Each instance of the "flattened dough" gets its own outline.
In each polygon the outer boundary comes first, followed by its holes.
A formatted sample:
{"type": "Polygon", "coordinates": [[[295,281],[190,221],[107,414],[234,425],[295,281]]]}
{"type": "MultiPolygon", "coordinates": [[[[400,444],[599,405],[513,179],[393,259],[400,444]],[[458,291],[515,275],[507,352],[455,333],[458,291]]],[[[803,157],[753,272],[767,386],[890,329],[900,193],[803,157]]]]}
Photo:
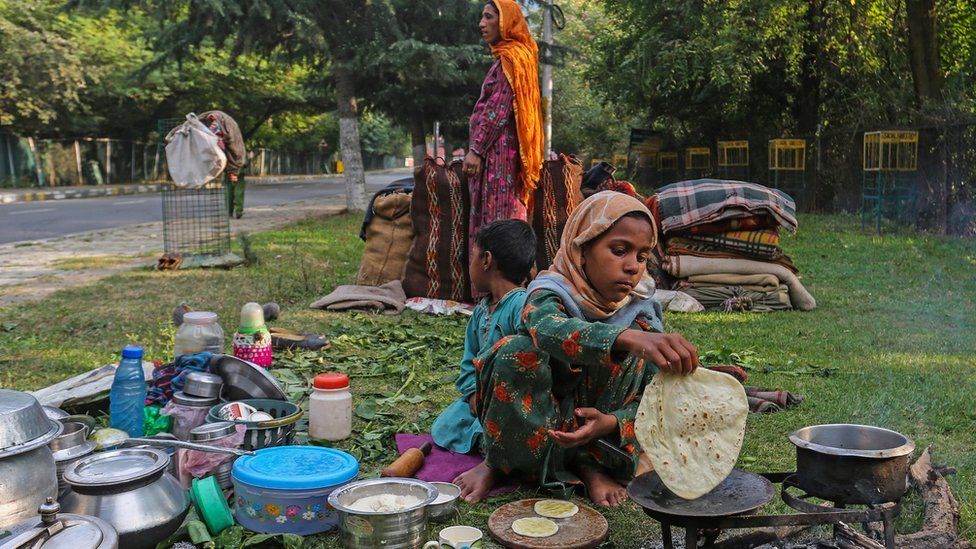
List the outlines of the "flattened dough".
{"type": "Polygon", "coordinates": [[[543,517],[559,519],[569,518],[575,515],[579,512],[578,506],[569,501],[548,499],[539,501],[534,504],[534,509],[535,513],[543,517]]]}
{"type": "Polygon", "coordinates": [[[731,472],[741,450],[748,413],[748,402],[743,386],[733,376],[699,367],[693,375],[685,376],[658,372],[646,388],[636,416],[635,434],[665,486],[682,498],[695,499],[708,493],[723,481],[731,472]]]}
{"type": "Polygon", "coordinates": [[[526,517],[515,520],[512,525],[512,529],[516,534],[527,537],[538,538],[550,537],[558,532],[558,526],[553,521],[546,518],[538,517],[526,517]]]}

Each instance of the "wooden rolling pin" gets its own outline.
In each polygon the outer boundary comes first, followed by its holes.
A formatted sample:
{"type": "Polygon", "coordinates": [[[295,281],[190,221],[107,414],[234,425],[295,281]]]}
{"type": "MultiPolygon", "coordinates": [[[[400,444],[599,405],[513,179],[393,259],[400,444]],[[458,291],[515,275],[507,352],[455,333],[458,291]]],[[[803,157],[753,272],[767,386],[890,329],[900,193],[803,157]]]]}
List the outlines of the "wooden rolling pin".
{"type": "Polygon", "coordinates": [[[381,473],[381,477],[399,477],[410,478],[423,466],[426,456],[431,452],[432,444],[428,442],[423,444],[420,448],[410,448],[386,468],[381,473]]]}

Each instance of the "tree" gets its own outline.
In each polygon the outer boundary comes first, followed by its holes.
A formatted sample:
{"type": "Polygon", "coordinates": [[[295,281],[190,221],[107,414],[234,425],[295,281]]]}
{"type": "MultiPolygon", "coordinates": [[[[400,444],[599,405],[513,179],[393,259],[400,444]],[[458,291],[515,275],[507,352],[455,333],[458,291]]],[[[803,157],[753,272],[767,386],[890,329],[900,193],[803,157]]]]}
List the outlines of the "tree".
{"type": "Polygon", "coordinates": [[[169,58],[178,59],[211,40],[217,50],[229,45],[234,57],[252,53],[266,59],[279,59],[303,63],[314,70],[327,71],[333,86],[339,118],[340,147],[346,174],[347,206],[354,210],[364,210],[367,204],[358,122],[358,102],[356,74],[363,57],[391,23],[393,15],[388,0],[267,0],[256,2],[249,0],[215,0],[205,3],[188,0],[74,0],[79,5],[91,4],[124,7],[143,6],[164,26],[157,42],[158,49],[169,58]]]}
{"type": "Polygon", "coordinates": [[[56,0],[31,0],[27,6],[5,0],[0,0],[0,85],[0,126],[12,126],[28,134],[35,134],[57,123],[60,114],[77,108],[80,104],[80,91],[85,87],[84,60],[77,52],[66,33],[53,28],[60,3],[56,0]]]}
{"type": "Polygon", "coordinates": [[[490,61],[486,47],[476,26],[484,3],[479,0],[458,0],[445,7],[443,3],[421,2],[414,0],[393,0],[394,24],[386,43],[379,42],[375,55],[369,56],[361,76],[368,101],[410,131],[414,163],[419,166],[425,157],[426,135],[435,120],[441,122],[441,131],[448,143],[468,140],[468,120],[490,61]]]}

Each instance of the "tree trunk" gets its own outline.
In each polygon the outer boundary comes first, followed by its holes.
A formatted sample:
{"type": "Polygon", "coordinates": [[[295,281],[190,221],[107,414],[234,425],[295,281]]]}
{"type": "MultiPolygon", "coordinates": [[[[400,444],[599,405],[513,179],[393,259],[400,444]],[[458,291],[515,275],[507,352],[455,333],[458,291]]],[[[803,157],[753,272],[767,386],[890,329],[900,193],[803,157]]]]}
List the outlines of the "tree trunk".
{"type": "Polygon", "coordinates": [[[340,145],[345,174],[347,206],[348,210],[365,211],[367,203],[366,189],[357,114],[357,103],[353,76],[348,67],[339,65],[335,67],[335,90],[339,116],[340,145]]]}
{"type": "Polygon", "coordinates": [[[412,152],[415,167],[421,167],[426,157],[426,140],[424,116],[420,113],[415,113],[411,118],[410,125],[412,152]]]}
{"type": "MultiPolygon", "coordinates": [[[[794,118],[797,122],[797,134],[807,140],[808,145],[812,145],[816,142],[815,138],[820,122],[822,74],[819,65],[825,54],[822,44],[824,9],[824,0],[808,0],[804,18],[805,30],[802,45],[803,55],[800,68],[799,86],[794,106],[794,118]]],[[[816,210],[816,197],[819,184],[817,170],[811,154],[813,148],[809,148],[807,157],[806,184],[803,190],[803,196],[797,197],[806,211],[816,210]]]]}
{"type": "Polygon", "coordinates": [[[909,33],[908,39],[909,57],[917,100],[921,106],[928,100],[938,100],[941,96],[943,81],[940,59],[940,49],[938,37],[936,0],[905,0],[907,25],[909,33]]]}

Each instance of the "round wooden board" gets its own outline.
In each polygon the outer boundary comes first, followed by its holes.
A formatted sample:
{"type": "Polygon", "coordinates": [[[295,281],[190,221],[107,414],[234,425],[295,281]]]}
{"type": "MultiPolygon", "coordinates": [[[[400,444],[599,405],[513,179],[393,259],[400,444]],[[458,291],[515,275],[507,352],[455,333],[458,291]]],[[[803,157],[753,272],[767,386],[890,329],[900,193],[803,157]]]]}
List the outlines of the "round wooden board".
{"type": "Polygon", "coordinates": [[[528,499],[507,504],[494,511],[488,521],[489,530],[493,538],[505,547],[513,549],[592,549],[608,538],[608,524],[605,518],[597,511],[587,506],[578,504],[579,512],[572,517],[565,519],[552,519],[559,527],[558,533],[546,538],[532,538],[519,535],[512,530],[512,524],[516,519],[539,516],[534,512],[534,505],[541,499],[528,499]]]}

